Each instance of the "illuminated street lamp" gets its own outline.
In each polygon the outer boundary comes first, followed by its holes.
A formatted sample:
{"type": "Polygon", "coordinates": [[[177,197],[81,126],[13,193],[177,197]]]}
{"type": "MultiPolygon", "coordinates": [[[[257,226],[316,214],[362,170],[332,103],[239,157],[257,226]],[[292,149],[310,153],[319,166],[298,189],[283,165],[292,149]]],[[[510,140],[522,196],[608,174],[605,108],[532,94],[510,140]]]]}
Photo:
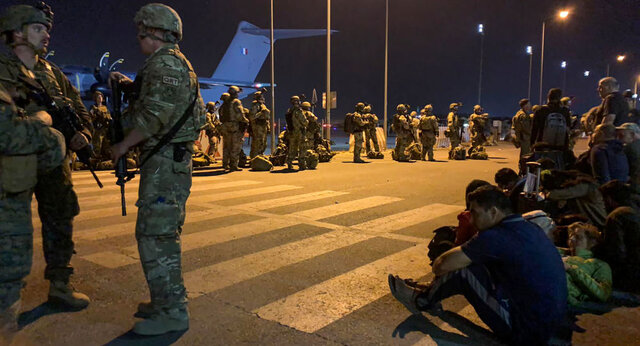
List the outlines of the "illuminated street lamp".
{"type": "Polygon", "coordinates": [[[587,70],[585,71],[584,72],[584,77],[589,77],[590,73],[591,72],[587,70]]]}
{"type": "MultiPolygon", "coordinates": [[[[624,62],[625,58],[626,60],[626,55],[619,55],[616,57],[616,61],[620,63],[624,62]]],[[[610,76],[610,63],[607,63],[607,68],[606,73],[607,77],[610,76]]]]}
{"type": "MultiPolygon", "coordinates": [[[[540,77],[539,100],[539,104],[542,104],[543,86],[543,77],[544,55],[545,41],[546,21],[550,18],[543,20],[542,27],[542,39],[541,50],[540,73],[540,77]]],[[[559,11],[557,15],[559,19],[564,20],[570,15],[570,11],[566,9],[559,11]]]]}
{"type": "Polygon", "coordinates": [[[563,92],[566,92],[566,77],[567,63],[566,61],[562,61],[560,66],[563,71],[563,81],[562,88],[563,92]]]}
{"type": "Polygon", "coordinates": [[[478,96],[478,104],[481,104],[481,98],[482,82],[483,62],[483,58],[484,36],[484,25],[482,24],[478,24],[478,32],[480,35],[480,62],[479,75],[478,96]]]}
{"type": "Polygon", "coordinates": [[[529,55],[530,59],[529,69],[528,84],[528,89],[527,98],[530,99],[531,97],[531,88],[532,68],[532,54],[533,56],[532,46],[527,46],[526,49],[526,54],[529,55]]]}
{"type": "Polygon", "coordinates": [[[617,57],[617,61],[619,62],[623,62],[625,60],[626,56],[624,55],[618,55],[617,57]]]}

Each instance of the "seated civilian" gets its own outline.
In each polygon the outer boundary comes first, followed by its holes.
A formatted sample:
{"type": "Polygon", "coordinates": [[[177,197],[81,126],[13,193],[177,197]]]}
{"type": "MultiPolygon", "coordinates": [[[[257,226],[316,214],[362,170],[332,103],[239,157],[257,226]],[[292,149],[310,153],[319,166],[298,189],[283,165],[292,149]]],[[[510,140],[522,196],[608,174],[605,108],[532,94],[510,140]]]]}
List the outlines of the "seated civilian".
{"type": "Polygon", "coordinates": [[[565,273],[559,253],[541,229],[526,221],[519,215],[513,214],[509,200],[499,188],[492,186],[484,186],[471,193],[469,197],[473,223],[480,232],[465,244],[454,248],[437,258],[433,266],[433,273],[437,276],[428,286],[423,288],[412,285],[397,276],[389,275],[388,279],[391,292],[414,315],[437,308],[441,300],[456,295],[464,295],[480,317],[502,341],[514,344],[546,344],[555,331],[555,327],[564,321],[567,305],[567,290],[565,273]]]}
{"type": "Polygon", "coordinates": [[[536,210],[534,211],[528,212],[522,215],[525,220],[532,223],[536,225],[542,229],[545,234],[554,243],[554,233],[556,229],[556,225],[553,219],[549,217],[547,213],[542,210],[536,210]]]}
{"type": "Polygon", "coordinates": [[[571,256],[563,258],[565,270],[567,275],[568,297],[568,301],[571,306],[578,306],[585,301],[605,302],[610,298],[612,291],[612,278],[611,269],[607,263],[594,257],[591,249],[597,244],[600,237],[600,233],[596,227],[585,223],[577,222],[569,225],[569,251],[571,256]]]}
{"type": "Polygon", "coordinates": [[[456,230],[455,245],[457,246],[462,244],[466,242],[478,232],[471,222],[471,213],[469,207],[468,195],[480,187],[491,184],[487,181],[475,179],[468,184],[466,188],[465,195],[466,209],[457,216],[459,224],[456,230]]]}
{"type": "Polygon", "coordinates": [[[620,180],[626,182],[629,176],[629,164],[626,156],[623,150],[623,144],[620,140],[616,139],[616,128],[612,125],[597,125],[593,138],[594,144],[590,152],[590,158],[592,169],[592,174],[600,185],[614,179],[620,180]]]}
{"type": "Polygon", "coordinates": [[[637,193],[640,193],[640,126],[633,123],[625,123],[616,128],[618,139],[624,143],[624,147],[623,150],[627,158],[629,166],[629,181],[633,190],[637,193]]]}
{"type": "Polygon", "coordinates": [[[603,235],[603,241],[594,251],[597,257],[607,262],[611,267],[613,275],[613,284],[615,289],[635,293],[640,293],[640,214],[636,205],[632,206],[632,194],[628,186],[617,181],[611,181],[600,188],[603,194],[607,209],[610,213],[606,220],[603,235]]]}
{"type": "Polygon", "coordinates": [[[547,200],[554,201],[557,205],[551,216],[554,218],[567,214],[581,214],[589,218],[590,222],[600,228],[604,227],[605,220],[607,215],[602,197],[598,189],[599,184],[591,177],[576,171],[564,171],[553,170],[549,171],[543,171],[541,175],[541,185],[545,193],[547,200]]]}
{"type": "Polygon", "coordinates": [[[513,170],[509,168],[502,168],[495,173],[494,179],[495,183],[503,190],[510,200],[512,204],[512,210],[517,210],[518,204],[518,199],[521,192],[523,192],[526,180],[526,177],[520,178],[517,173],[513,170]]]}

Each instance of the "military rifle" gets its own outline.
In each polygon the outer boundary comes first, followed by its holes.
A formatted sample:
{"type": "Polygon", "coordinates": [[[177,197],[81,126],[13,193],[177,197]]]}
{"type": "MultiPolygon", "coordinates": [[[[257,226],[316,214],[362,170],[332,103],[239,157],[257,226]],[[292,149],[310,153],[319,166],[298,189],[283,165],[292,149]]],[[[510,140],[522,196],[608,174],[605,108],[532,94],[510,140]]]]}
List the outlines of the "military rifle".
{"type": "MultiPolygon", "coordinates": [[[[113,81],[112,84],[112,93],[111,98],[113,110],[112,118],[113,120],[110,130],[110,139],[112,144],[119,143],[124,139],[124,133],[122,123],[122,114],[121,110],[122,106],[122,92],[120,84],[121,83],[113,81]]],[[[135,177],[135,172],[129,172],[127,168],[127,160],[126,155],[122,155],[115,163],[115,175],[117,179],[116,185],[120,186],[121,198],[122,216],[127,216],[126,209],[125,186],[126,183],[135,177]]]]}
{"type": "MultiPolygon", "coordinates": [[[[65,102],[63,106],[59,106],[48,93],[41,81],[29,79],[21,76],[20,79],[30,90],[30,96],[34,98],[38,103],[46,107],[52,118],[53,128],[61,132],[65,138],[66,146],[69,147],[70,142],[75,134],[84,130],[81,119],[71,105],[65,102]]],[[[79,161],[86,165],[94,178],[100,189],[104,187],[94,170],[91,160],[93,153],[92,145],[88,144],[75,152],[79,161]]]]}

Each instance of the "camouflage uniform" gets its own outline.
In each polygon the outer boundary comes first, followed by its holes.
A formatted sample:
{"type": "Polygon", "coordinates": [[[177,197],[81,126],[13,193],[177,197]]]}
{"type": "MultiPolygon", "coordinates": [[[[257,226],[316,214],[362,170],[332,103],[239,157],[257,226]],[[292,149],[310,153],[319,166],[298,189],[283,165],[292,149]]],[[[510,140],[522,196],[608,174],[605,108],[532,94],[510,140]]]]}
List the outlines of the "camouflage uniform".
{"type": "Polygon", "coordinates": [[[371,152],[371,142],[373,142],[375,153],[379,153],[380,149],[377,136],[377,131],[378,117],[374,114],[371,113],[371,106],[366,106],[364,110],[364,118],[368,124],[364,130],[365,146],[367,153],[371,152]]]}
{"type": "MultiPolygon", "coordinates": [[[[209,146],[206,154],[215,159],[216,154],[218,150],[218,144],[220,140],[220,134],[218,130],[221,124],[218,119],[214,109],[212,109],[206,112],[206,124],[204,128],[205,133],[208,139],[209,146]]],[[[209,103],[214,105],[212,108],[215,108],[215,106],[212,102],[209,103]]]]}
{"type": "Polygon", "coordinates": [[[305,159],[304,161],[305,153],[305,139],[308,122],[300,106],[294,105],[289,111],[291,114],[291,120],[292,124],[290,133],[287,128],[289,143],[287,162],[288,168],[292,169],[294,160],[298,157],[299,169],[306,169],[305,159]]]}
{"type": "Polygon", "coordinates": [[[237,97],[237,92],[232,94],[229,98],[224,101],[220,109],[221,130],[223,138],[223,168],[233,170],[239,170],[238,166],[240,153],[241,153],[244,134],[247,124],[247,120],[244,114],[244,108],[241,102],[237,97]]]}
{"type": "Polygon", "coordinates": [[[320,142],[321,136],[321,128],[318,122],[318,118],[309,110],[311,105],[306,102],[303,102],[303,112],[308,122],[307,128],[305,134],[305,150],[311,150],[316,151],[316,147],[315,142],[320,142]],[[304,107],[307,103],[308,107],[304,107]]]}
{"type": "Polygon", "coordinates": [[[512,121],[512,127],[515,133],[515,141],[516,145],[520,147],[520,157],[529,154],[531,151],[531,146],[530,142],[532,123],[532,117],[523,110],[519,110],[513,118],[512,121]]]}
{"type": "Polygon", "coordinates": [[[397,113],[393,116],[393,128],[396,135],[396,143],[394,151],[394,155],[396,160],[401,161],[409,161],[409,158],[406,153],[406,150],[413,140],[412,138],[410,125],[406,111],[406,107],[403,105],[398,105],[397,109],[397,113]]]}
{"type": "MultiPolygon", "coordinates": [[[[70,164],[64,164],[54,169],[46,172],[38,171],[38,183],[35,187],[35,195],[38,202],[38,212],[42,224],[43,246],[46,262],[45,279],[52,281],[68,282],[70,276],[73,272],[70,261],[74,251],[74,244],[72,240],[72,220],[79,212],[79,206],[77,197],[72,186],[70,164]]],[[[91,140],[91,118],[84,105],[77,90],[73,87],[68,79],[58,67],[39,57],[32,71],[28,70],[15,54],[11,52],[4,56],[0,56],[0,78],[11,88],[15,88],[22,97],[27,89],[23,77],[33,75],[43,85],[47,92],[60,107],[70,103],[83,121],[84,130],[82,132],[87,139],[91,140]]],[[[25,105],[26,114],[32,114],[36,111],[46,109],[32,101],[25,105]]],[[[71,152],[67,151],[65,162],[70,162],[71,152]]]]}
{"type": "Polygon", "coordinates": [[[92,141],[94,157],[100,161],[104,161],[110,159],[109,138],[109,127],[112,120],[109,111],[105,105],[93,105],[89,111],[91,116],[94,130],[92,141]]]}
{"type": "Polygon", "coordinates": [[[364,162],[360,157],[362,151],[364,138],[364,133],[369,123],[368,122],[363,115],[364,105],[363,103],[358,103],[356,106],[356,110],[353,114],[353,123],[354,127],[353,131],[354,143],[354,162],[359,163],[364,162]]]}
{"type": "Polygon", "coordinates": [[[456,147],[460,145],[462,138],[461,139],[462,122],[457,113],[457,110],[453,112],[453,103],[450,107],[452,110],[448,115],[447,120],[447,136],[450,141],[450,145],[449,158],[452,158],[453,151],[456,147]]]}
{"type": "Polygon", "coordinates": [[[469,118],[469,123],[471,142],[471,148],[475,148],[483,145],[487,141],[484,130],[488,122],[488,114],[482,113],[482,109],[478,104],[474,108],[474,112],[469,118]]]}
{"type": "Polygon", "coordinates": [[[194,143],[205,124],[206,114],[204,103],[199,93],[197,76],[190,63],[176,44],[181,39],[182,27],[178,14],[168,6],[160,4],[147,4],[140,9],[134,19],[143,35],[151,35],[146,28],[158,28],[166,30],[163,45],[148,57],[138,75],[141,80],[139,96],[130,106],[128,114],[132,128],[147,140],[142,143],[141,157],[146,157],[173,125],[186,115],[186,121],[168,144],[164,146],[141,167],[136,228],[136,236],[141,263],[150,292],[151,303],[144,306],[149,318],[135,324],[133,331],[139,334],[152,335],[188,328],[187,298],[182,276],[180,238],[186,214],[185,208],[192,183],[192,158],[194,143]],[[186,113],[192,104],[193,108],[191,114],[186,113]]]}
{"type": "Polygon", "coordinates": [[[11,327],[19,309],[20,291],[24,284],[23,280],[30,272],[33,253],[33,231],[31,211],[31,200],[37,177],[38,171],[45,172],[62,165],[64,157],[65,147],[63,135],[40,121],[18,116],[18,112],[9,95],[0,83],[0,331],[4,330],[5,325],[11,327]]]}
{"type": "Polygon", "coordinates": [[[250,158],[252,159],[259,155],[263,155],[267,145],[267,134],[270,133],[270,111],[264,104],[264,100],[253,100],[249,113],[249,119],[251,127],[251,135],[252,139],[251,144],[250,158]]]}
{"type": "Polygon", "coordinates": [[[439,130],[437,120],[435,116],[431,115],[431,108],[425,107],[425,114],[421,117],[419,126],[420,132],[420,139],[422,147],[422,160],[425,160],[427,154],[430,161],[434,161],[434,157],[433,148],[436,142],[439,130]]]}

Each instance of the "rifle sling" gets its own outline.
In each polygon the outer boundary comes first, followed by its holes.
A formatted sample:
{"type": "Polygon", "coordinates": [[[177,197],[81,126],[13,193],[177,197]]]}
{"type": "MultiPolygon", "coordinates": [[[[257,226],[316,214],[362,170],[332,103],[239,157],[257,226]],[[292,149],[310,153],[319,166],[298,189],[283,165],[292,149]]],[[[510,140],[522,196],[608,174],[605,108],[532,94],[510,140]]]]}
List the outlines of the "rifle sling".
{"type": "Polygon", "coordinates": [[[193,114],[194,107],[199,95],[199,82],[196,86],[196,91],[195,96],[192,102],[183,115],[149,152],[142,161],[139,168],[142,168],[147,161],[154,155],[164,146],[169,143],[186,122],[188,117],[193,114]]]}

